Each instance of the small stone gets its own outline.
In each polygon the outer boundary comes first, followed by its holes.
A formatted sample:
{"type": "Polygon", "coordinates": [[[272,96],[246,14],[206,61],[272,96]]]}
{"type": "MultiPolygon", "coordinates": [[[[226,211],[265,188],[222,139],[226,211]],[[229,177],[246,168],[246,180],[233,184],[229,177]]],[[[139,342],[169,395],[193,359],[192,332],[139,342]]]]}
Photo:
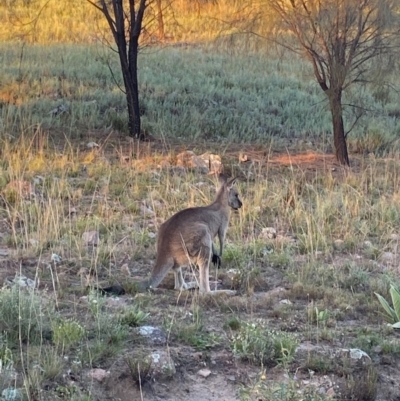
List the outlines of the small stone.
{"type": "Polygon", "coordinates": [[[36,281],[31,279],[27,278],[26,283],[29,288],[35,288],[36,285],[36,281]]]}
{"type": "Polygon", "coordinates": [[[293,303],[288,299],[283,299],[278,303],[283,304],[291,305],[293,303]]]}
{"type": "Polygon", "coordinates": [[[363,242],[364,249],[365,248],[372,248],[373,246],[372,242],[367,240],[363,242]]]}
{"type": "Polygon", "coordinates": [[[86,147],[90,149],[94,148],[98,148],[99,146],[97,143],[93,142],[88,142],[86,145],[86,147]]]}
{"type": "Polygon", "coordinates": [[[55,262],[56,263],[61,263],[62,259],[58,254],[54,253],[51,256],[51,261],[55,262]]]}
{"type": "Polygon", "coordinates": [[[350,358],[353,359],[359,360],[363,358],[371,359],[367,353],[362,350],[354,348],[352,349],[350,349],[349,352],[350,358]]]}
{"type": "Polygon", "coordinates": [[[82,239],[85,244],[91,246],[97,246],[99,243],[99,232],[94,230],[92,231],[88,231],[83,233],[82,235],[82,239]]]}
{"type": "Polygon", "coordinates": [[[4,256],[2,257],[8,256],[8,253],[9,255],[8,249],[0,249],[0,256],[4,256]]]}
{"type": "Polygon", "coordinates": [[[156,234],[152,232],[149,232],[148,235],[149,238],[154,239],[156,236],[156,234]]]}
{"type": "Polygon", "coordinates": [[[89,376],[99,382],[103,382],[104,380],[110,373],[109,371],[105,371],[104,369],[96,368],[97,369],[93,369],[89,372],[89,376]]]}
{"type": "Polygon", "coordinates": [[[345,245],[343,240],[339,239],[336,239],[333,244],[335,250],[336,250],[340,251],[344,249],[344,245],[345,245]]]}
{"type": "Polygon", "coordinates": [[[27,277],[23,276],[17,276],[13,279],[13,283],[19,286],[20,287],[26,287],[28,286],[27,281],[27,277]]]}
{"type": "Polygon", "coordinates": [[[258,237],[260,238],[258,239],[272,239],[276,238],[277,234],[276,229],[272,227],[264,227],[258,237]]]}
{"type": "Polygon", "coordinates": [[[209,369],[202,369],[197,372],[198,375],[203,377],[206,378],[209,376],[210,376],[211,372],[209,369]]]}
{"type": "Polygon", "coordinates": [[[147,338],[148,340],[154,344],[162,345],[166,344],[167,340],[167,337],[165,333],[160,328],[151,326],[142,326],[137,329],[137,330],[140,335],[147,338]]]}
{"type": "Polygon", "coordinates": [[[207,152],[202,155],[198,156],[192,151],[184,151],[177,155],[177,167],[189,168],[197,170],[202,173],[207,174],[220,173],[223,169],[220,156],[213,154],[207,152]]]}
{"type": "Polygon", "coordinates": [[[110,297],[109,296],[106,300],[106,303],[107,307],[114,308],[119,308],[123,307],[127,305],[127,303],[126,299],[110,297]]]}
{"type": "Polygon", "coordinates": [[[198,157],[205,162],[204,163],[208,169],[208,174],[219,174],[223,172],[223,166],[221,161],[221,157],[218,155],[206,152],[198,157]]]}
{"type": "Polygon", "coordinates": [[[126,263],[122,265],[120,269],[123,275],[124,274],[126,276],[130,276],[131,274],[130,269],[129,271],[129,267],[127,263],[126,263]]]}
{"type": "Polygon", "coordinates": [[[236,377],[233,375],[229,375],[231,376],[227,376],[227,380],[234,382],[236,381],[236,377]]]}
{"type": "Polygon", "coordinates": [[[163,379],[170,378],[176,374],[176,369],[175,364],[168,352],[163,351],[159,351],[153,352],[150,356],[152,360],[152,366],[151,364],[153,370],[152,374],[153,378],[155,377],[163,379]]]}

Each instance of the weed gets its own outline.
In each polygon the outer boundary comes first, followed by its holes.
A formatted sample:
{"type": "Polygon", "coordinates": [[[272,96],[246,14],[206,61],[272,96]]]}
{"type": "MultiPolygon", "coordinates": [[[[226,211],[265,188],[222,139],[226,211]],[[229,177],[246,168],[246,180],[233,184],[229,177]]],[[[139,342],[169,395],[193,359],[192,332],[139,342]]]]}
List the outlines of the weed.
{"type": "Polygon", "coordinates": [[[393,309],[389,304],[382,296],[376,293],[375,294],[378,298],[379,301],[384,309],[386,313],[386,317],[391,324],[393,328],[400,328],[400,294],[398,290],[391,284],[389,291],[392,299],[393,309]]]}
{"type": "Polygon", "coordinates": [[[132,376],[133,381],[139,385],[143,384],[151,378],[152,368],[152,361],[151,357],[143,352],[137,352],[137,355],[127,358],[126,362],[128,366],[132,376]]]}
{"type": "Polygon", "coordinates": [[[22,289],[16,285],[11,288],[4,288],[0,290],[0,332],[7,332],[7,340],[10,345],[15,346],[19,343],[23,343],[28,342],[34,344],[40,341],[42,335],[42,331],[49,328],[49,315],[52,311],[51,305],[44,302],[44,296],[39,297],[35,291],[22,289]]]}
{"type": "Polygon", "coordinates": [[[255,380],[254,380],[247,386],[241,386],[239,390],[240,401],[247,401],[260,400],[271,401],[324,401],[328,399],[320,392],[318,388],[314,386],[310,386],[300,391],[295,380],[289,379],[279,384],[273,384],[267,380],[266,372],[262,371],[255,380]]]}
{"type": "Polygon", "coordinates": [[[198,325],[191,323],[193,324],[182,325],[178,330],[176,334],[178,340],[184,343],[193,347],[197,350],[201,351],[212,348],[220,344],[222,340],[220,336],[214,333],[209,333],[203,332],[198,330],[198,325]]]}
{"type": "Polygon", "coordinates": [[[298,344],[298,340],[293,334],[285,332],[272,330],[268,329],[264,321],[256,321],[254,322],[242,322],[239,331],[232,336],[231,341],[232,350],[236,357],[258,364],[263,365],[274,363],[287,363],[291,361],[294,355],[294,352],[298,344]]]}
{"type": "Polygon", "coordinates": [[[225,322],[224,327],[225,328],[227,329],[228,328],[231,330],[235,331],[239,330],[241,326],[241,322],[240,319],[234,316],[235,317],[231,317],[225,322]]]}
{"type": "Polygon", "coordinates": [[[139,307],[135,305],[125,310],[119,320],[122,325],[126,325],[132,327],[134,327],[139,326],[144,324],[150,315],[150,314],[143,311],[139,307]]]}
{"type": "Polygon", "coordinates": [[[64,319],[60,318],[62,319],[58,319],[52,323],[52,336],[54,344],[62,350],[62,352],[69,350],[71,346],[75,345],[80,343],[83,338],[85,334],[85,330],[80,323],[73,319],[64,319]]]}

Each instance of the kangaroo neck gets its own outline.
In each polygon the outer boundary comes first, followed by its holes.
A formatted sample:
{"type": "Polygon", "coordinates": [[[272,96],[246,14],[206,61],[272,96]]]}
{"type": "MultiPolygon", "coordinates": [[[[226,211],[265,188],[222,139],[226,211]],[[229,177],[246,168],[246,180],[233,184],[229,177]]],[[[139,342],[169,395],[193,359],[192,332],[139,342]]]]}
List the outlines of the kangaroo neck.
{"type": "Polygon", "coordinates": [[[228,200],[225,191],[224,192],[222,188],[218,193],[215,200],[210,206],[211,208],[216,210],[220,210],[224,212],[224,214],[229,215],[230,211],[230,208],[228,204],[228,200]]]}

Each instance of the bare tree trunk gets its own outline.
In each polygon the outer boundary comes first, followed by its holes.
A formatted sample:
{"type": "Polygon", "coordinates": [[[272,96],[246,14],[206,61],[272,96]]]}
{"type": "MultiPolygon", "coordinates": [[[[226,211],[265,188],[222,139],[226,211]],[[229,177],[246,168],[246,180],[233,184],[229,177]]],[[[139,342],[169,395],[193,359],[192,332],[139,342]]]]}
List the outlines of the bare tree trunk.
{"type": "Polygon", "coordinates": [[[129,54],[129,83],[126,95],[127,96],[128,112],[129,119],[128,124],[129,132],[130,136],[143,140],[144,138],[144,134],[141,130],[140,105],[139,107],[139,92],[137,70],[138,48],[138,43],[136,43],[131,46],[129,54]]]}
{"type": "Polygon", "coordinates": [[[139,101],[139,93],[137,69],[137,65],[139,45],[139,37],[141,33],[144,14],[147,6],[147,0],[140,0],[135,5],[135,0],[129,0],[128,4],[124,4],[124,0],[100,0],[97,2],[90,0],[86,0],[104,14],[107,20],[117,46],[125,89],[128,112],[128,121],[129,135],[142,141],[147,137],[141,131],[141,125],[139,101]],[[130,7],[126,10],[123,6],[129,6],[130,7]],[[127,22],[130,25],[126,26],[127,22]]]}
{"type": "Polygon", "coordinates": [[[136,47],[136,51],[130,52],[128,60],[126,49],[118,45],[118,51],[120,58],[121,69],[124,82],[125,92],[127,102],[128,116],[128,125],[129,135],[135,138],[142,140],[144,139],[144,135],[141,131],[141,125],[139,109],[138,79],[137,76],[137,44],[136,47]]]}
{"type": "Polygon", "coordinates": [[[343,115],[342,105],[341,100],[341,91],[339,91],[329,94],[328,93],[333,125],[334,144],[336,157],[340,164],[349,166],[349,159],[344,128],[343,115]]]}

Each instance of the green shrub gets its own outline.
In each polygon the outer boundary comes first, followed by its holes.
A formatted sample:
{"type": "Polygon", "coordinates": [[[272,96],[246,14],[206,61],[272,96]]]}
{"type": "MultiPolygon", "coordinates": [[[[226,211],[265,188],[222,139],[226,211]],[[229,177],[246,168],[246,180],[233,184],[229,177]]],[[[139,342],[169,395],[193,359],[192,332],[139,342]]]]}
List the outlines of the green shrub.
{"type": "Polygon", "coordinates": [[[71,319],[60,319],[52,324],[53,341],[55,345],[62,348],[62,350],[68,350],[72,346],[80,342],[85,334],[85,330],[80,323],[75,320],[71,319]]]}
{"type": "Polygon", "coordinates": [[[122,325],[126,325],[132,327],[143,325],[148,318],[150,314],[143,311],[136,305],[125,310],[121,317],[120,318],[120,322],[122,325]]]}
{"type": "Polygon", "coordinates": [[[232,337],[231,342],[233,352],[238,358],[258,364],[262,365],[274,363],[286,363],[291,361],[298,343],[298,341],[293,334],[281,331],[271,330],[266,327],[266,323],[262,321],[257,321],[253,322],[242,322],[239,331],[232,337]]]}

